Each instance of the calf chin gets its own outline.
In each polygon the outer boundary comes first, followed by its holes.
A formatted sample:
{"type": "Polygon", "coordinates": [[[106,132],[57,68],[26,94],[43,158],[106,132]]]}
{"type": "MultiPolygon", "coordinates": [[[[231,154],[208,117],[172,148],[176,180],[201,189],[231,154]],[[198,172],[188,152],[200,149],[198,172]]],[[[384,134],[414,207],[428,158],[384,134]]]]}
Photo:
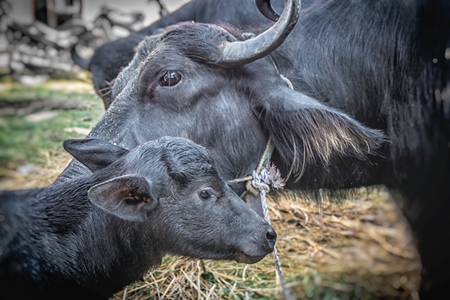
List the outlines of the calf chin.
{"type": "Polygon", "coordinates": [[[249,256],[242,252],[241,252],[236,255],[235,260],[236,262],[248,264],[253,264],[258,262],[263,259],[266,255],[266,254],[258,256],[249,256]]]}
{"type": "Polygon", "coordinates": [[[277,235],[271,225],[264,221],[264,226],[261,226],[265,229],[259,232],[254,234],[253,239],[251,239],[252,243],[245,243],[241,248],[242,250],[237,253],[234,259],[238,262],[243,263],[252,264],[257,262],[263,259],[269,253],[273,252],[275,246],[277,235]]]}

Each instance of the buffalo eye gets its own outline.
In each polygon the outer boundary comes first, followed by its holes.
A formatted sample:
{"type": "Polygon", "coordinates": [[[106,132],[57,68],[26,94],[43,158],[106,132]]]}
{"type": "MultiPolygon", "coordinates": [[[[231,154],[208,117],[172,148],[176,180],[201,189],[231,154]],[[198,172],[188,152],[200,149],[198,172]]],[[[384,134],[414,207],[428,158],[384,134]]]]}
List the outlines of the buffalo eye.
{"type": "Polygon", "coordinates": [[[206,188],[199,191],[199,197],[203,199],[204,200],[206,200],[210,198],[214,195],[213,189],[211,188],[206,188]]]}
{"type": "Polygon", "coordinates": [[[161,86],[174,86],[180,82],[181,80],[181,76],[179,72],[175,71],[166,71],[160,79],[160,82],[159,82],[161,86]]]}

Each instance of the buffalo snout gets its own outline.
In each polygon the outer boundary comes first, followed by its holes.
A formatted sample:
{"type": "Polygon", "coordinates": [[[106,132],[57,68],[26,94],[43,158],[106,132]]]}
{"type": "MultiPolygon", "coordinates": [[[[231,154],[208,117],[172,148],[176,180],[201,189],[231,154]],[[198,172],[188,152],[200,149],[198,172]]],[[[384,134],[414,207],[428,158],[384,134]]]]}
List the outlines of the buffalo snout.
{"type": "Polygon", "coordinates": [[[248,241],[241,247],[242,251],[237,254],[235,258],[236,262],[251,264],[255,263],[263,259],[269,253],[273,252],[275,246],[277,235],[275,231],[271,225],[267,221],[263,221],[262,225],[255,233],[250,241],[248,241]]]}

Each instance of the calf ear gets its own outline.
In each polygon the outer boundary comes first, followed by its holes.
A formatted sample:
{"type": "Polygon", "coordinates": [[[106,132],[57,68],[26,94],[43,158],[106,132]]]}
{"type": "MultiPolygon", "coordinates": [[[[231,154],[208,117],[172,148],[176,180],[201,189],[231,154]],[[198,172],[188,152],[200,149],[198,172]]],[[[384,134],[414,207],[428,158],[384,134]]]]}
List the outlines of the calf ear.
{"type": "Polygon", "coordinates": [[[157,200],[152,194],[152,190],[151,183],[149,182],[143,177],[135,175],[124,175],[93,186],[88,192],[88,197],[90,201],[104,210],[125,220],[132,221],[144,221],[148,219],[148,213],[156,206],[157,200]]]}
{"type": "Polygon", "coordinates": [[[300,176],[309,164],[321,162],[327,167],[332,153],[366,160],[369,154],[376,154],[375,150],[380,147],[385,140],[383,132],[369,128],[345,114],[337,110],[322,104],[318,101],[301,93],[292,90],[286,87],[271,93],[259,106],[258,112],[265,128],[273,139],[275,147],[288,167],[292,166],[292,170],[296,176],[300,176]]]}
{"type": "Polygon", "coordinates": [[[66,151],[70,153],[76,159],[87,167],[93,172],[97,170],[102,169],[109,165],[113,162],[117,160],[128,152],[128,150],[112,144],[104,140],[91,138],[85,139],[71,139],[64,141],[63,145],[66,151]]]}

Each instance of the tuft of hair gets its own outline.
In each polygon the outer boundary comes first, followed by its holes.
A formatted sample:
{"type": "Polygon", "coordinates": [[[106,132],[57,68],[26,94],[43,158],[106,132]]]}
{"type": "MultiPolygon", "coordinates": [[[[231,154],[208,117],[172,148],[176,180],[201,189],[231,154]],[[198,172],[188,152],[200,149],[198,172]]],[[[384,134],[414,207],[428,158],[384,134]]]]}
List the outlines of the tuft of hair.
{"type": "Polygon", "coordinates": [[[384,135],[381,131],[368,128],[347,116],[337,111],[330,109],[307,108],[293,111],[287,110],[280,111],[276,110],[265,110],[264,115],[264,122],[265,126],[273,140],[276,149],[286,165],[289,166],[295,177],[301,177],[305,169],[312,164],[321,164],[327,168],[329,166],[331,157],[337,154],[340,156],[355,157],[362,160],[368,160],[367,156],[371,154],[375,155],[377,150],[385,140],[384,135]]]}

